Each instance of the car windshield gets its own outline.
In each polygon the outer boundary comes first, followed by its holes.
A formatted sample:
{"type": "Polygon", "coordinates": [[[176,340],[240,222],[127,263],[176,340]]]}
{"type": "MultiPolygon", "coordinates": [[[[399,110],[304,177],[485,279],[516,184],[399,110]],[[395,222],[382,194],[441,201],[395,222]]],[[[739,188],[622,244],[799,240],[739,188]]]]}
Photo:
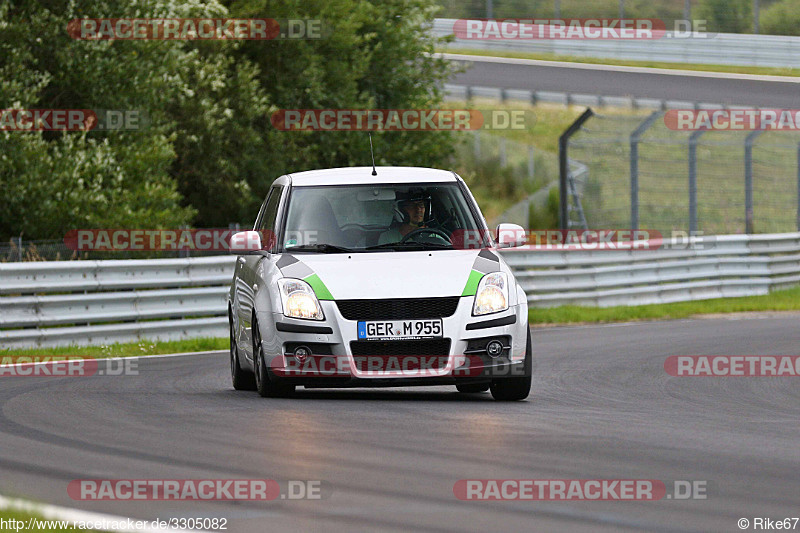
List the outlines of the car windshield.
{"type": "MultiPolygon", "coordinates": [[[[463,243],[465,233],[486,237],[469,206],[468,201],[457,183],[421,183],[417,184],[294,187],[291,192],[285,228],[280,240],[282,251],[321,253],[337,253],[371,251],[412,251],[422,249],[451,249],[463,243]]],[[[487,245],[471,237],[476,248],[487,245]]]]}

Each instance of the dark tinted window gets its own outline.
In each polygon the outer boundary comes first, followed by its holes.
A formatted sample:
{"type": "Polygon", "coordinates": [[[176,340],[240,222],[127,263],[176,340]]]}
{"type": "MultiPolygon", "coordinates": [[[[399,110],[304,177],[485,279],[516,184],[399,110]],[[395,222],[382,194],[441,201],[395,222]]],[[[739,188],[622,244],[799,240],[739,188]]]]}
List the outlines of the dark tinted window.
{"type": "Polygon", "coordinates": [[[276,220],[282,191],[282,187],[278,186],[272,188],[269,194],[267,202],[259,225],[256,229],[261,232],[261,237],[264,249],[270,249],[274,246],[275,240],[275,236],[276,220]]]}

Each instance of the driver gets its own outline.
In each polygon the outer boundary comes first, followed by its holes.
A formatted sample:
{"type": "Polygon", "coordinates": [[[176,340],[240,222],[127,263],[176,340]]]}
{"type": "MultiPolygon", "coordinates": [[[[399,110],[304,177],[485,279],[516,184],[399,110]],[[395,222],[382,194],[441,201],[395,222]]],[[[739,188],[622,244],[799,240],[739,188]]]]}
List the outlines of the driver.
{"type": "Polygon", "coordinates": [[[386,231],[380,235],[379,244],[399,242],[402,238],[413,230],[425,227],[425,219],[427,204],[427,198],[416,197],[398,202],[398,208],[399,212],[402,216],[402,223],[395,223],[386,231]]]}

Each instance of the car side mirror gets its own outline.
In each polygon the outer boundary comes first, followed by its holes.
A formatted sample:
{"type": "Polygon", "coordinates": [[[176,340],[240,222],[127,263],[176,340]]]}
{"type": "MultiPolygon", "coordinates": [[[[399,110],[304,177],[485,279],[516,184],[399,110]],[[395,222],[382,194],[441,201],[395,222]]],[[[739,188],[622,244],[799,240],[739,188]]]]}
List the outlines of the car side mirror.
{"type": "Polygon", "coordinates": [[[230,253],[238,255],[243,255],[257,251],[262,250],[262,244],[260,232],[256,231],[244,231],[233,234],[229,243],[229,249],[230,253]]]}
{"type": "Polygon", "coordinates": [[[527,244],[527,236],[525,230],[517,224],[503,223],[496,227],[496,241],[499,248],[508,248],[522,246],[527,244]]]}

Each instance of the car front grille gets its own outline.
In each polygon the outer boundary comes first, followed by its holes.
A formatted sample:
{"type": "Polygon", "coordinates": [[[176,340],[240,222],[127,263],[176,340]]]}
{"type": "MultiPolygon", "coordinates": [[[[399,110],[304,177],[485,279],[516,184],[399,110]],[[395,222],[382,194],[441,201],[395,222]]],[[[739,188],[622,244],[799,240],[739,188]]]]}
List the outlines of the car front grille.
{"type": "Polygon", "coordinates": [[[354,358],[356,368],[360,371],[371,371],[408,370],[430,369],[437,370],[446,367],[451,342],[449,338],[434,339],[386,341],[351,341],[350,345],[354,358]]]}
{"type": "Polygon", "coordinates": [[[448,317],[454,314],[458,305],[460,297],[420,298],[345,300],[337,300],[338,309],[344,318],[348,320],[398,320],[448,317]]]}

